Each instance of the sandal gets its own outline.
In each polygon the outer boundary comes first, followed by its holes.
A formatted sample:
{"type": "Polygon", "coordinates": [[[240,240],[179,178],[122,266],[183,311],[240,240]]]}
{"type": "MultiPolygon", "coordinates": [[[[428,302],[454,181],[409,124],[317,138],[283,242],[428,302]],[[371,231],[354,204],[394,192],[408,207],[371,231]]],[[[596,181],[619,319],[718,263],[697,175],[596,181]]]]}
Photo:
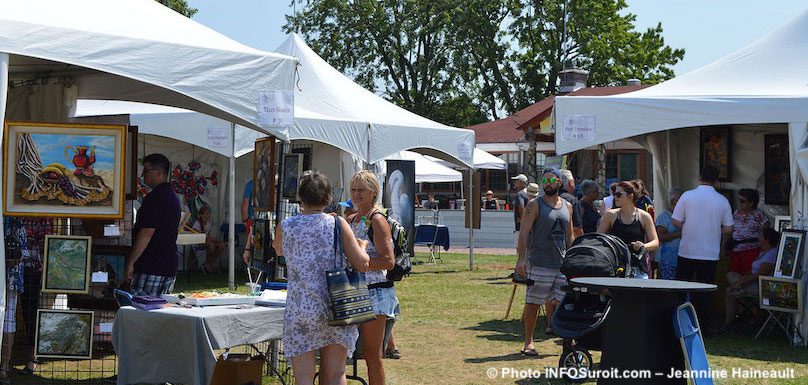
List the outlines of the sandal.
{"type": "Polygon", "coordinates": [[[383,358],[394,359],[400,359],[401,357],[401,355],[398,349],[392,349],[385,352],[385,357],[383,358]]]}
{"type": "Polygon", "coordinates": [[[38,364],[40,364],[40,362],[36,360],[28,360],[25,367],[21,370],[22,374],[29,375],[33,375],[36,369],[38,364]],[[33,367],[30,365],[33,364],[33,367]]]}
{"type": "Polygon", "coordinates": [[[539,355],[535,348],[524,348],[526,349],[522,349],[520,353],[523,355],[528,356],[537,356],[539,355]]]}

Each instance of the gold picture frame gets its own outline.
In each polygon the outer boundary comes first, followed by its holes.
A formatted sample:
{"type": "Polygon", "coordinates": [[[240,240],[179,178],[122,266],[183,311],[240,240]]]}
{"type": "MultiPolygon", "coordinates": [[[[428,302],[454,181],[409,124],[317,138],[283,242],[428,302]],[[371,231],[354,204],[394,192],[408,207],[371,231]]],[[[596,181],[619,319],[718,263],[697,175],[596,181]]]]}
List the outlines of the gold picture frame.
{"type": "Polygon", "coordinates": [[[85,359],[92,359],[94,325],[94,311],[38,309],[37,313],[34,352],[36,358],[85,359]]]}
{"type": "Polygon", "coordinates": [[[3,215],[8,216],[92,218],[101,219],[122,219],[124,214],[127,125],[72,124],[66,123],[4,122],[3,215]]]}
{"type": "Polygon", "coordinates": [[[253,189],[254,211],[275,211],[275,197],[276,151],[276,139],[272,137],[255,140],[253,168],[253,189]]]}
{"type": "Polygon", "coordinates": [[[42,292],[89,294],[91,279],[91,268],[92,236],[45,235],[42,278],[42,292]]]}

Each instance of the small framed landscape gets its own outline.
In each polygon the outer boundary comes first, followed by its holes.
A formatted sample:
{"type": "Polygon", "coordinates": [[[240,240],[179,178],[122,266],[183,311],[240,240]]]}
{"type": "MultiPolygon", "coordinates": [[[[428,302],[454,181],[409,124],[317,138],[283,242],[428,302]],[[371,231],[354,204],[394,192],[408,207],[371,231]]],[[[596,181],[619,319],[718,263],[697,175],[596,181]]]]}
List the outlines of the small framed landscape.
{"type": "Polygon", "coordinates": [[[782,312],[797,313],[802,313],[802,284],[801,280],[788,278],[784,278],[764,276],[759,276],[759,285],[760,308],[782,312]]]}
{"type": "Polygon", "coordinates": [[[91,236],[46,235],[44,247],[45,251],[43,261],[43,282],[42,291],[45,292],[85,294],[89,292],[91,277],[91,236]]]}
{"type": "Polygon", "coordinates": [[[778,251],[776,265],[774,273],[774,277],[783,277],[794,278],[799,269],[800,257],[803,252],[806,232],[802,230],[788,229],[784,229],[782,233],[778,251]]]}
{"type": "Polygon", "coordinates": [[[786,215],[779,215],[774,217],[774,230],[781,232],[786,229],[789,229],[791,226],[791,217],[786,215]]]}
{"type": "Polygon", "coordinates": [[[52,310],[38,309],[37,314],[35,341],[35,357],[40,358],[92,359],[92,348],[94,316],[93,311],[52,310]]]}

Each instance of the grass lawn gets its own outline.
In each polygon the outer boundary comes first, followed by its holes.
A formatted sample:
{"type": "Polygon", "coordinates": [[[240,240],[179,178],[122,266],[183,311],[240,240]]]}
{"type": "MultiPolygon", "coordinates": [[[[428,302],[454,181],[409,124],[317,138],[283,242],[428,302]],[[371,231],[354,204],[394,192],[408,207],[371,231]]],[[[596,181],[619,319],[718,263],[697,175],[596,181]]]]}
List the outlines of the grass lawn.
{"type": "MultiPolygon", "coordinates": [[[[544,321],[540,320],[536,334],[536,347],[540,355],[536,357],[526,357],[519,354],[522,344],[522,325],[520,319],[524,298],[524,288],[518,289],[509,320],[503,319],[512,285],[507,277],[511,272],[514,261],[512,256],[493,256],[479,255],[475,257],[475,271],[469,271],[468,255],[444,253],[443,262],[436,265],[416,265],[412,274],[396,285],[403,313],[395,328],[395,336],[402,359],[384,361],[389,384],[562,384],[561,380],[505,378],[490,379],[487,373],[489,369],[541,370],[557,366],[561,348],[559,339],[547,339],[544,335],[544,321]]],[[[773,332],[770,337],[754,341],[750,332],[723,335],[707,339],[706,343],[712,369],[721,368],[731,371],[733,367],[767,370],[793,368],[797,378],[788,380],[750,379],[717,379],[716,384],[808,384],[808,349],[789,347],[782,335],[773,332]]],[[[188,281],[183,277],[179,278],[174,292],[197,290],[226,289],[226,274],[205,277],[200,274],[188,281]]],[[[240,273],[235,282],[240,283],[239,291],[244,292],[246,276],[240,273]]],[[[360,361],[360,374],[367,379],[364,363],[360,361]]],[[[593,352],[595,362],[599,361],[600,353],[593,352]]]]}

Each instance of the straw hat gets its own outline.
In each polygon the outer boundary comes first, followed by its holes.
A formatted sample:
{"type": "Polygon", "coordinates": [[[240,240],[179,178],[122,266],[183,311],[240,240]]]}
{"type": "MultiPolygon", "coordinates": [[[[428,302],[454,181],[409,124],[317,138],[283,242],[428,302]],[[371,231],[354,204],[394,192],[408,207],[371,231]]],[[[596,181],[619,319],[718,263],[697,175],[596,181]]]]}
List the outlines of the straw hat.
{"type": "Polygon", "coordinates": [[[539,191],[539,185],[535,183],[531,183],[527,186],[526,190],[527,194],[530,198],[534,198],[538,195],[539,191]]]}

